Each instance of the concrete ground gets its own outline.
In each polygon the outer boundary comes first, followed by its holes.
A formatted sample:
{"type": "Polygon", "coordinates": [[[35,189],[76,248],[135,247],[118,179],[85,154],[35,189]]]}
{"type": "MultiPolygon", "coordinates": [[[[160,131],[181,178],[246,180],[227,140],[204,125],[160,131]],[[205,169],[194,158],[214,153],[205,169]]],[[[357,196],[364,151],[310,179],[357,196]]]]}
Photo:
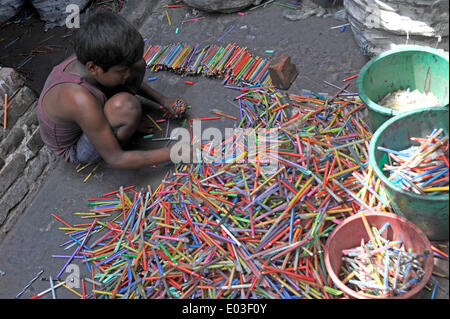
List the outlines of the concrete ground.
{"type": "MultiPolygon", "coordinates": [[[[262,57],[271,58],[264,50],[272,50],[290,55],[300,74],[287,92],[294,94],[300,93],[302,89],[332,94],[337,90],[324,84],[323,80],[338,84],[346,77],[356,74],[367,61],[360,53],[349,28],[344,32],[330,28],[344,23],[331,17],[312,17],[298,21],[291,21],[282,16],[286,8],[274,5],[246,12],[245,16],[234,14],[199,14],[206,18],[202,20],[181,24],[183,20],[193,17],[191,11],[186,8],[169,9],[172,25],[168,24],[165,12],[160,6],[170,1],[155,1],[153,11],[136,20],[139,30],[150,44],[183,43],[202,46],[219,43],[223,45],[235,42],[244,47],[248,47],[249,52],[262,57]],[[233,25],[234,30],[218,43],[218,39],[233,25]],[[180,32],[174,33],[178,26],[180,32]]],[[[43,270],[42,278],[56,277],[65,260],[52,258],[53,254],[71,254],[71,250],[64,250],[59,246],[68,238],[57,228],[63,225],[51,216],[52,212],[70,223],[79,223],[80,219],[71,213],[86,210],[87,199],[115,190],[122,186],[157,187],[170,166],[120,171],[101,166],[87,182],[82,182],[91,169],[90,167],[77,174],[74,165],[60,162],[31,205],[0,245],[0,268],[5,274],[0,276],[0,298],[10,299],[15,297],[39,271],[43,270]]],[[[203,77],[188,78],[196,85],[185,85],[185,79],[169,72],[152,73],[148,71],[146,77],[157,76],[158,80],[152,82],[152,86],[167,95],[183,97],[194,108],[188,112],[189,117],[210,116],[212,107],[237,116],[238,111],[227,102],[236,96],[235,91],[224,88],[220,80],[203,77]]],[[[445,275],[435,298],[448,299],[448,261],[437,260],[437,271],[445,275]]],[[[21,298],[27,298],[49,287],[49,282],[39,279],[24,292],[21,298]]],[[[65,289],[58,289],[57,298],[79,298],[65,289]]],[[[218,124],[220,128],[233,127],[233,120],[224,119],[218,124]]],[[[140,143],[142,147],[148,148],[157,146],[149,141],[140,143]]],[[[425,289],[419,298],[430,298],[430,291],[425,289]]],[[[83,264],[80,268],[82,278],[88,272],[83,264]]],[[[353,84],[348,90],[357,91],[353,84]]],[[[162,131],[156,135],[164,135],[165,125],[162,131]]],[[[60,278],[68,277],[68,272],[60,278]]]]}

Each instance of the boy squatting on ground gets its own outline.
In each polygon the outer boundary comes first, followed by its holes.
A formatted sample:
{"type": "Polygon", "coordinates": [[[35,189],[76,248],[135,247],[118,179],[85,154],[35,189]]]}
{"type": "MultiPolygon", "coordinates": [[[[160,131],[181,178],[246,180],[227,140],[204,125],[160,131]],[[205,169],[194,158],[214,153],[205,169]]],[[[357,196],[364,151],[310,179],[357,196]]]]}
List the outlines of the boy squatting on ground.
{"type": "Polygon", "coordinates": [[[167,110],[172,117],[179,117],[180,109],[174,106],[178,99],[184,107],[184,102],[179,99],[169,98],[152,89],[143,81],[146,65],[143,58],[144,42],[139,32],[123,18],[107,11],[92,14],[74,36],[75,54],[54,68],[48,77],[39,99],[37,115],[38,115],[41,136],[45,144],[57,155],[69,162],[78,163],[96,162],[102,159],[111,167],[122,169],[132,169],[154,164],[170,161],[170,147],[151,150],[123,150],[123,147],[137,131],[145,132],[145,123],[142,106],[136,94],[157,102],[167,110]]]}

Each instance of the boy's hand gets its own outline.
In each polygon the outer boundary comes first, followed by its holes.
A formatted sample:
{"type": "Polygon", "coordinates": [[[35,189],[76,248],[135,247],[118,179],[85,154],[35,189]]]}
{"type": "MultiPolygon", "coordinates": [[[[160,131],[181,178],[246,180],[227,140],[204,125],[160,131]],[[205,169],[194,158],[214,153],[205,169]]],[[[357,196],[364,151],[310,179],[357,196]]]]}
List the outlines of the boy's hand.
{"type": "Polygon", "coordinates": [[[166,111],[164,115],[164,117],[172,119],[176,119],[180,117],[186,110],[187,108],[187,104],[180,98],[177,98],[173,99],[169,99],[165,102],[163,106],[166,111]]]}

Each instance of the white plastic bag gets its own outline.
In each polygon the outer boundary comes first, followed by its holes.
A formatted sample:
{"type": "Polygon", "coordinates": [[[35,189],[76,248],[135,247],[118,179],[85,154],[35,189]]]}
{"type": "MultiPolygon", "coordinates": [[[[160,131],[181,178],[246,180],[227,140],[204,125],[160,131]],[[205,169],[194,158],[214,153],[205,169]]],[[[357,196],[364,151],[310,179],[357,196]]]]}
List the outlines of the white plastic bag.
{"type": "Polygon", "coordinates": [[[31,3],[37,11],[40,17],[40,19],[46,23],[45,26],[46,29],[52,28],[56,26],[61,26],[65,25],[66,19],[69,14],[65,12],[68,5],[77,5],[80,11],[86,7],[90,1],[88,0],[30,0],[31,3]]]}
{"type": "Polygon", "coordinates": [[[434,1],[426,0],[344,0],[344,5],[355,39],[364,55],[373,56],[399,45],[423,45],[448,50],[448,44],[449,28],[448,24],[449,16],[449,4],[448,0],[438,0],[434,1]]]}
{"type": "Polygon", "coordinates": [[[214,12],[225,12],[223,13],[235,12],[245,8],[251,5],[257,5],[261,3],[261,0],[184,0],[184,4],[185,3],[191,6],[200,10],[214,12]]]}
{"type": "Polygon", "coordinates": [[[25,3],[25,0],[0,0],[0,24],[2,24],[7,21],[11,18],[18,14],[22,7],[25,3]]]}

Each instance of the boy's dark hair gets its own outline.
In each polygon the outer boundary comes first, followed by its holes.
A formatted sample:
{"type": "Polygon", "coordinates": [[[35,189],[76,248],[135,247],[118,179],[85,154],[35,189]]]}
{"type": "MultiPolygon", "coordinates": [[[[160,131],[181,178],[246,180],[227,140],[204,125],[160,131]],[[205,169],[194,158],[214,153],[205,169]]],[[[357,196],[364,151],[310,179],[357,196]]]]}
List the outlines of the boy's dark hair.
{"type": "Polygon", "coordinates": [[[131,66],[143,56],[144,46],[144,41],[140,33],[127,21],[122,17],[109,11],[101,10],[90,15],[74,35],[74,50],[79,61],[83,64],[92,61],[95,65],[100,66],[106,73],[113,65],[120,65],[131,66]]]}

